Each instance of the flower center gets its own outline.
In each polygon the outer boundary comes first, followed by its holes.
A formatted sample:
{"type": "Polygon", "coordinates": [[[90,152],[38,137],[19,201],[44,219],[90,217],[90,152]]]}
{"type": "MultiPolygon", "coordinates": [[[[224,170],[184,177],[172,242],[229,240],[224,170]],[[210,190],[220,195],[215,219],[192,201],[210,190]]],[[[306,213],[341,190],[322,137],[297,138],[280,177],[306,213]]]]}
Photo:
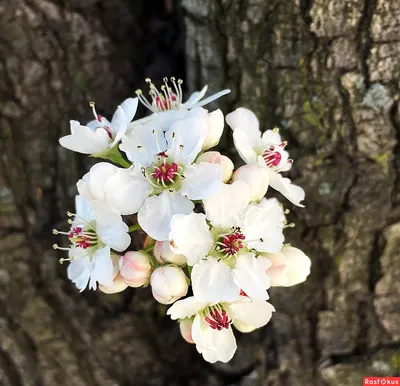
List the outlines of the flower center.
{"type": "Polygon", "coordinates": [[[228,315],[224,309],[219,305],[215,305],[217,306],[210,306],[206,312],[205,319],[206,323],[213,329],[222,330],[223,328],[228,329],[230,325],[231,321],[228,315]]]}
{"type": "Polygon", "coordinates": [[[148,100],[143,94],[142,90],[137,90],[136,94],[138,97],[140,102],[151,111],[154,113],[167,111],[174,110],[179,110],[182,103],[182,90],[181,86],[183,82],[181,79],[176,80],[173,76],[170,79],[171,84],[168,83],[168,78],[164,77],[163,80],[164,84],[160,88],[161,91],[158,90],[156,86],[152,83],[151,79],[147,78],[145,82],[149,84],[149,94],[151,101],[148,100]]]}
{"type": "Polygon", "coordinates": [[[95,231],[93,230],[84,230],[83,228],[79,227],[76,227],[72,228],[68,235],[69,240],[75,247],[79,247],[85,249],[97,245],[97,236],[95,231]]]}
{"type": "MultiPolygon", "coordinates": [[[[267,167],[277,169],[286,165],[282,165],[282,152],[288,143],[286,141],[281,143],[280,142],[279,146],[270,146],[266,149],[264,151],[262,155],[262,156],[267,167]]],[[[291,163],[293,162],[290,158],[287,162],[287,163],[291,163]]]]}
{"type": "Polygon", "coordinates": [[[223,253],[226,256],[234,256],[244,247],[243,240],[245,240],[245,236],[241,232],[240,227],[233,227],[231,233],[218,235],[215,249],[219,252],[223,253]]]}
{"type": "Polygon", "coordinates": [[[166,186],[169,184],[174,182],[174,179],[177,174],[178,170],[178,166],[174,161],[170,164],[166,162],[164,162],[158,166],[154,166],[154,171],[151,175],[158,183],[164,185],[162,186],[166,186]]]}

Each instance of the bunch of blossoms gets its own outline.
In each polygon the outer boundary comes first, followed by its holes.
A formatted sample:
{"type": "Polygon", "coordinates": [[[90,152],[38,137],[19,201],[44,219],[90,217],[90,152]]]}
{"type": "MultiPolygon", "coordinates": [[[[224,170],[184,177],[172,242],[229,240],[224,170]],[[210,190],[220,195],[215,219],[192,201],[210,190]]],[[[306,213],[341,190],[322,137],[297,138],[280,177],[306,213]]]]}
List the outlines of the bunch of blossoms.
{"type": "Polygon", "coordinates": [[[71,120],[71,134],[60,139],[60,144],[70,150],[111,161],[97,163],[77,182],[76,213],[68,212],[70,229],[65,232],[54,230],[55,234],[66,235],[69,243],[67,247],[53,246],[69,253],[60,262],[69,261],[68,276],[80,290],[97,288],[106,293],[117,293],[129,287],[150,287],[156,301],[171,306],[166,313],[173,319],[178,321],[183,338],[194,345],[207,362],[229,361],[237,349],[232,326],[241,332],[250,332],[267,324],[275,310],[269,302],[268,289],[272,286],[290,286],[303,282],[310,273],[311,261],[302,251],[284,243],[283,229],[293,226],[287,223],[284,210],[276,199],[264,197],[269,186],[277,190],[295,205],[300,206],[305,192],[280,174],[291,169],[292,163],[278,129],[261,132],[256,116],[249,109],[239,108],[225,117],[232,131],[236,148],[245,164],[235,171],[232,161],[227,157],[209,149],[218,144],[224,128],[224,117],[220,109],[210,112],[201,107],[230,92],[225,90],[204,99],[207,87],[191,95],[187,102],[182,102],[181,80],[166,79],[159,90],[149,79],[149,99],[145,98],[141,90],[137,90],[137,98],[129,98],[119,106],[110,121],[97,113],[94,103],[90,103],[95,119],[85,126],[71,120]],[[142,250],[127,250],[131,243],[130,232],[139,231],[146,237],[142,250]],[[152,112],[148,117],[133,121],[139,101],[152,112]],[[137,224],[127,226],[123,216],[137,214],[137,224]],[[192,296],[186,297],[190,285],[192,296]]]}

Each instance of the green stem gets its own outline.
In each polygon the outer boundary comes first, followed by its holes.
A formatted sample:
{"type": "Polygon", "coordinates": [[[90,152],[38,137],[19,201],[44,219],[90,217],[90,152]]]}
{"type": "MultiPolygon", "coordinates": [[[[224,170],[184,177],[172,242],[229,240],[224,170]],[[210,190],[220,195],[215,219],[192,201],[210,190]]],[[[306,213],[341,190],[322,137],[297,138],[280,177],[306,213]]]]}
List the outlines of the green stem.
{"type": "Polygon", "coordinates": [[[102,153],[97,153],[92,155],[93,157],[107,159],[113,162],[114,163],[119,165],[125,168],[128,168],[132,165],[124,159],[120,151],[119,152],[118,144],[115,145],[115,146],[108,150],[102,153]]]}
{"type": "Polygon", "coordinates": [[[131,225],[129,228],[128,232],[133,232],[142,228],[140,226],[139,224],[134,224],[136,225],[131,225]]]}
{"type": "Polygon", "coordinates": [[[141,250],[144,252],[147,253],[153,250],[155,246],[155,243],[152,243],[152,244],[141,250]]]}

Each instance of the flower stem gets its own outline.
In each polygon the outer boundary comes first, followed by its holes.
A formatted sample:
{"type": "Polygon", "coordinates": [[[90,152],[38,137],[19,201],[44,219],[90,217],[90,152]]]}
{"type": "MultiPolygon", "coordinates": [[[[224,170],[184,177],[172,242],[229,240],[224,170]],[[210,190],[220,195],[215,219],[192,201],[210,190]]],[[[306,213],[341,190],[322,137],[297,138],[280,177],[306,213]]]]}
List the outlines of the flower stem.
{"type": "Polygon", "coordinates": [[[153,250],[155,246],[155,243],[152,243],[152,244],[141,250],[144,252],[147,253],[153,250]]]}
{"type": "Polygon", "coordinates": [[[120,151],[119,152],[118,144],[115,145],[115,146],[108,150],[102,153],[97,153],[92,155],[93,157],[107,159],[113,162],[114,163],[119,165],[125,168],[128,168],[132,165],[124,159],[120,151]]]}
{"type": "Polygon", "coordinates": [[[133,232],[142,228],[140,226],[139,224],[134,224],[136,225],[131,225],[129,228],[128,232],[133,232]]]}

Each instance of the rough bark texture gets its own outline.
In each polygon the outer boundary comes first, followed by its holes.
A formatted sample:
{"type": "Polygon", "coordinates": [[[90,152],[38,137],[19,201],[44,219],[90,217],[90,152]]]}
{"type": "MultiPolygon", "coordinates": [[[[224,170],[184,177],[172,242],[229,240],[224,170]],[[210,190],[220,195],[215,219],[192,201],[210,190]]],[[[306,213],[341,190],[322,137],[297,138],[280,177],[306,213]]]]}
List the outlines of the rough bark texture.
{"type": "MultiPolygon", "coordinates": [[[[362,384],[362,375],[400,375],[400,187],[399,168],[400,110],[399,106],[400,4],[397,0],[276,0],[182,0],[182,11],[171,2],[164,3],[178,15],[172,17],[161,2],[89,0],[85,1],[0,0],[0,386],[109,385],[355,385],[362,384]],[[116,296],[86,291],[80,295],[66,277],[66,266],[60,266],[52,246],[51,228],[67,226],[64,212],[72,207],[76,181],[88,168],[85,158],[60,148],[57,139],[68,131],[68,119],[90,119],[87,102],[93,99],[104,112],[110,114],[117,103],[132,93],[145,76],[180,75],[178,30],[180,16],[185,20],[187,77],[191,90],[208,83],[213,91],[229,86],[234,92],[218,104],[226,112],[239,105],[255,109],[265,130],[279,125],[295,161],[291,177],[307,191],[306,209],[293,208],[290,217],[297,227],[286,232],[288,240],[312,257],[313,269],[309,282],[292,288],[270,290],[271,300],[277,310],[271,323],[260,331],[238,337],[239,349],[232,363],[211,365],[203,362],[194,347],[182,341],[176,324],[164,316],[166,307],[157,305],[147,290],[128,290],[116,296]]],[[[228,130],[222,145],[233,156],[231,137],[228,130]]]]}

